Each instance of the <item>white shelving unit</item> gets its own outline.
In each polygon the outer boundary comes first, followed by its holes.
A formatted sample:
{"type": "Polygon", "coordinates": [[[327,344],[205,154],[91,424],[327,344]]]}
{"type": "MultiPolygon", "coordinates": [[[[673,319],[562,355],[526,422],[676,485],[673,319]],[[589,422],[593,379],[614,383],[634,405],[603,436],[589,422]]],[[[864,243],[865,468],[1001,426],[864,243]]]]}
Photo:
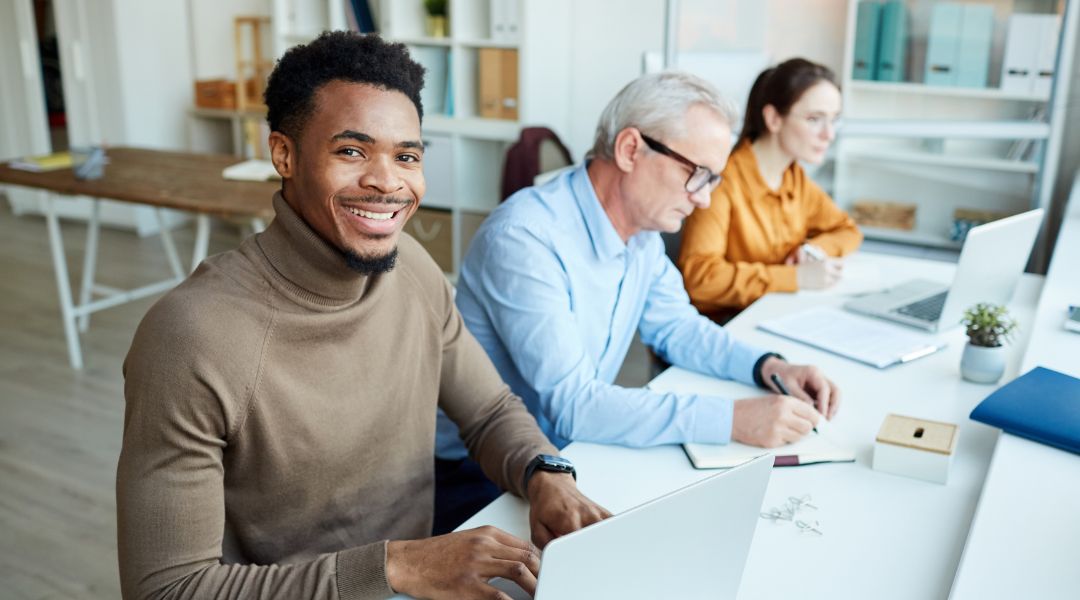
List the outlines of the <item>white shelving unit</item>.
{"type": "MultiPolygon", "coordinates": [[[[547,126],[565,139],[570,127],[570,35],[567,25],[573,21],[571,0],[449,0],[448,36],[431,38],[426,29],[426,14],[422,0],[369,0],[375,10],[379,33],[386,40],[407,44],[414,58],[428,69],[423,97],[425,112],[422,131],[427,148],[424,159],[428,190],[420,211],[407,226],[451,276],[455,276],[463,253],[481,220],[501,202],[500,186],[505,154],[524,126],[547,126]],[[479,107],[479,51],[484,48],[517,49],[517,120],[481,118],[479,107]],[[514,34],[495,35],[495,21],[511,23],[514,34]]],[[[273,27],[277,57],[294,44],[308,42],[324,29],[346,28],[346,0],[274,0],[273,27]]]]}
{"type": "Polygon", "coordinates": [[[864,200],[911,203],[917,206],[915,230],[905,231],[865,227],[866,238],[954,250],[960,245],[948,237],[956,208],[1014,213],[1048,204],[1059,158],[1065,119],[1064,102],[1071,72],[1080,0],[988,0],[995,10],[994,41],[991,51],[988,88],[972,88],[923,85],[923,77],[930,13],[941,0],[906,0],[908,24],[906,82],[855,81],[852,77],[858,0],[849,0],[842,81],[844,121],[836,145],[833,196],[847,210],[855,201],[864,200]],[[1015,12],[1063,15],[1053,92],[1048,96],[1002,91],[999,84],[1008,17],[1015,12]],[[1017,144],[1030,148],[1017,157],[1017,144]]]}

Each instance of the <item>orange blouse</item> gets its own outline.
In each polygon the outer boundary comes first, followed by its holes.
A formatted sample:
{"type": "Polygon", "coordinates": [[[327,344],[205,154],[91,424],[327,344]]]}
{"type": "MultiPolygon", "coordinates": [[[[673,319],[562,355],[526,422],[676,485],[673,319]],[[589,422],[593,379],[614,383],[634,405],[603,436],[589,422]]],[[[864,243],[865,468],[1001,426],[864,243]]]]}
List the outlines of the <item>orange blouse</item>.
{"type": "Polygon", "coordinates": [[[702,313],[709,314],[744,308],[768,292],[791,292],[797,289],[796,266],[782,264],[789,253],[803,243],[808,242],[820,247],[831,256],[843,256],[857,249],[863,237],[853,220],[833,202],[829,196],[809,178],[796,161],[785,171],[779,191],[771,189],[762,178],[750,141],[742,141],[733,152],[723,172],[722,182],[713,193],[709,208],[695,210],[685,223],[678,263],[692,302],[702,313]]]}

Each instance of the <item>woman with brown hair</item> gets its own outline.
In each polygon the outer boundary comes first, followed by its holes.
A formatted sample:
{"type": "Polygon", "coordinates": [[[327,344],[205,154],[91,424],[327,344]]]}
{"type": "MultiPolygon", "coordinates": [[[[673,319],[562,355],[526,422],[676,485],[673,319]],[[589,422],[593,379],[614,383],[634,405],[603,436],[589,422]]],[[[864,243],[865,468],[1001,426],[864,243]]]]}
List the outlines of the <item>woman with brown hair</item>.
{"type": "Polygon", "coordinates": [[[842,100],[834,73],[827,67],[796,57],[760,73],[751,90],[743,128],[708,208],[698,209],[687,219],[678,262],[690,297],[698,310],[722,322],[766,293],[825,288],[838,281],[843,263],[837,258],[855,251],[863,238],[853,220],[835,205],[831,198],[808,177],[799,163],[821,164],[834,137],[842,100]]]}

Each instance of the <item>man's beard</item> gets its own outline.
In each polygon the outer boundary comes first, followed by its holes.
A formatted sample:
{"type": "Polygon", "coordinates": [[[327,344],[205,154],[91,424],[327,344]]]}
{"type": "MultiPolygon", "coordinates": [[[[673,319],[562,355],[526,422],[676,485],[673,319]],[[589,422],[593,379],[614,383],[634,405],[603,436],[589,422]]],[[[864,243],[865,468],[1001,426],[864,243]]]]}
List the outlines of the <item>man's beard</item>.
{"type": "MultiPolygon", "coordinates": [[[[395,245],[387,254],[375,256],[364,256],[352,250],[345,249],[344,254],[348,268],[365,275],[378,274],[388,272],[394,268],[398,254],[398,249],[395,245]]],[[[370,194],[358,198],[340,197],[345,200],[357,200],[363,202],[389,204],[401,204],[400,210],[406,210],[414,201],[410,199],[399,199],[370,194]]]]}
{"type": "Polygon", "coordinates": [[[398,249],[396,246],[386,254],[375,256],[363,256],[351,250],[345,250],[344,255],[347,266],[351,269],[359,273],[366,275],[378,274],[388,272],[394,268],[398,254],[398,249]]]}

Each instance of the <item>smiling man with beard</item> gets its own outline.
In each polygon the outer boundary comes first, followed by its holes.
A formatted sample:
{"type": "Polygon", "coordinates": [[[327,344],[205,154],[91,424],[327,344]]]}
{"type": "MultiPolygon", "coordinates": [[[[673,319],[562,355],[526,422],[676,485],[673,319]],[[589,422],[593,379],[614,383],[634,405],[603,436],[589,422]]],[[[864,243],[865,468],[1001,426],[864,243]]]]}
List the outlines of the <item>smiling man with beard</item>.
{"type": "Polygon", "coordinates": [[[487,579],[506,576],[531,593],[535,586],[540,554],[534,545],[489,527],[431,538],[435,417],[438,406],[456,422],[469,452],[497,484],[530,501],[530,526],[537,545],[605,517],[608,513],[579,493],[571,474],[554,470],[556,451],[465,328],[444,275],[419,244],[401,230],[424,196],[421,89],[423,72],[401,45],[351,33],[330,33],[284,54],[270,78],[266,93],[272,160],[284,183],[273,201],[277,216],[265,232],[246,239],[238,249],[207,259],[189,279],[159,301],[141,322],[124,365],[126,406],[123,444],[117,472],[118,549],[124,598],[384,598],[398,591],[425,598],[498,598],[487,579]]]}

